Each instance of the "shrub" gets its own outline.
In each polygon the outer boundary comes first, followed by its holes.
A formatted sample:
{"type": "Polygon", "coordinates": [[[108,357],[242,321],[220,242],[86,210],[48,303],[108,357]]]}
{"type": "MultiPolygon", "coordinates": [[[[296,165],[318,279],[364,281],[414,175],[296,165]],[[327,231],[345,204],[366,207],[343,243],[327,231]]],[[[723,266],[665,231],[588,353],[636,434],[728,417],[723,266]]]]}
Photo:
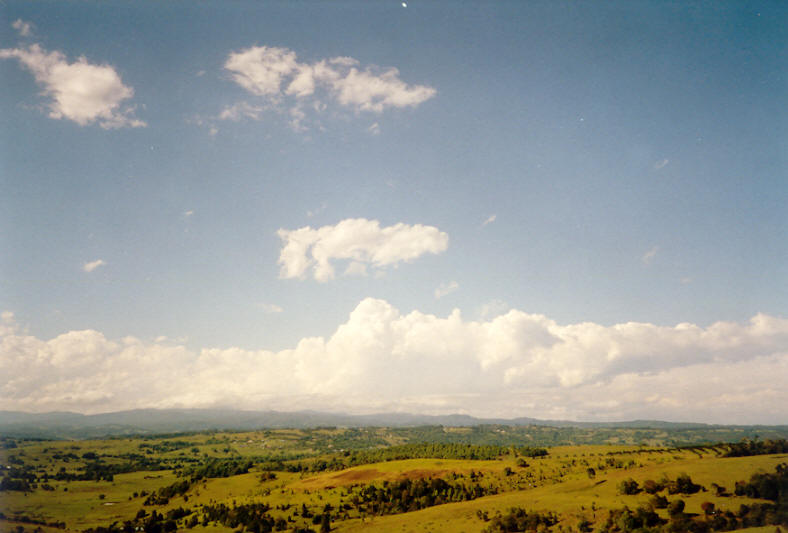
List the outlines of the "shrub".
{"type": "Polygon", "coordinates": [[[627,495],[631,495],[638,494],[640,491],[638,484],[634,479],[628,478],[620,483],[618,486],[618,490],[620,494],[627,495]]]}

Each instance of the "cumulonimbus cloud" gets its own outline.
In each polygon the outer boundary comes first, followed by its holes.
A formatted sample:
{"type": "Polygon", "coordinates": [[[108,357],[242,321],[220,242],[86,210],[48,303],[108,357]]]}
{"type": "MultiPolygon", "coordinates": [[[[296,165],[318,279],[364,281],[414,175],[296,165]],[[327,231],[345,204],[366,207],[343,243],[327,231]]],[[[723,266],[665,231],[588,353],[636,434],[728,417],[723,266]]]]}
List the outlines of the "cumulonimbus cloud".
{"type": "Polygon", "coordinates": [[[279,260],[281,278],[304,278],[311,268],[314,279],[324,282],[334,278],[335,272],[332,261],[349,261],[345,274],[365,274],[368,266],[378,269],[404,262],[411,261],[426,253],[438,254],[448,248],[448,235],[435,227],[418,224],[412,225],[401,223],[381,228],[379,221],[359,218],[342,220],[335,225],[316,228],[308,226],[293,230],[281,229],[277,232],[283,243],[279,260]]]}
{"type": "Polygon", "coordinates": [[[298,62],[295,51],[280,47],[255,46],[229,54],[224,65],[234,81],[252,95],[259,99],[259,103],[240,102],[227,107],[218,118],[234,120],[245,118],[259,119],[263,110],[285,105],[291,118],[291,125],[299,129],[307,111],[323,111],[328,101],[353,111],[380,113],[387,109],[415,107],[436,95],[436,90],[429,86],[408,84],[401,79],[397,68],[379,69],[372,66],[361,67],[358,61],[349,57],[337,57],[320,60],[312,63],[298,62]]]}
{"type": "Polygon", "coordinates": [[[141,127],[147,124],[133,116],[134,108],[127,106],[123,108],[123,103],[134,96],[134,90],[123,83],[120,76],[113,66],[92,64],[83,56],[70,63],[62,52],[56,51],[48,52],[37,44],[24,48],[0,49],[0,59],[15,58],[32,73],[43,94],[48,98],[49,118],[70,120],[82,126],[96,123],[103,128],[108,129],[126,127],[141,127]]]}
{"type": "Polygon", "coordinates": [[[760,314],[743,323],[719,322],[704,328],[690,323],[667,327],[644,323],[628,323],[606,326],[592,323],[560,324],[546,317],[516,310],[482,321],[465,321],[458,310],[443,318],[415,311],[404,314],[383,300],[363,299],[330,337],[302,338],[293,348],[280,351],[218,348],[193,351],[172,342],[146,342],[133,337],[111,340],[94,330],[72,331],[46,341],[23,333],[11,313],[3,313],[0,323],[0,408],[40,411],[70,409],[84,412],[142,407],[189,407],[230,406],[252,409],[289,409],[310,408],[364,412],[394,409],[438,413],[461,412],[490,416],[532,416],[545,418],[602,419],[654,418],[735,423],[784,423],[788,391],[783,384],[788,367],[788,320],[760,314]]]}

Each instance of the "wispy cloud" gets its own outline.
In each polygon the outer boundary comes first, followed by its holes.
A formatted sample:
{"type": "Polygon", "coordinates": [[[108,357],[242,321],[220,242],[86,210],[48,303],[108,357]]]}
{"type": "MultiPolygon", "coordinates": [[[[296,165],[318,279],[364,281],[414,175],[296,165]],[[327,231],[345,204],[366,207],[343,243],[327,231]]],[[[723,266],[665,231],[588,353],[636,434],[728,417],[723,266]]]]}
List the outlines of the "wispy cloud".
{"type": "Polygon", "coordinates": [[[17,31],[21,37],[29,37],[32,33],[32,24],[28,22],[24,21],[20,19],[13,22],[12,27],[17,30],[17,31]]]}
{"type": "Polygon", "coordinates": [[[308,210],[306,213],[307,217],[311,218],[325,211],[327,207],[327,205],[324,201],[319,207],[313,210],[308,210]]]}
{"type": "Polygon", "coordinates": [[[43,92],[48,98],[49,117],[55,119],[68,119],[82,126],[96,123],[104,129],[146,126],[145,122],[134,118],[134,107],[122,107],[123,103],[133,97],[135,90],[123,83],[120,76],[112,66],[92,64],[83,56],[70,63],[62,52],[56,51],[48,52],[36,43],[26,48],[0,49],[0,59],[16,59],[28,70],[32,73],[38,85],[43,88],[43,92]]]}
{"type": "Polygon", "coordinates": [[[494,222],[496,220],[497,216],[496,214],[493,214],[489,216],[481,225],[483,227],[494,222]]]}
{"type": "Polygon", "coordinates": [[[662,159],[662,160],[655,163],[654,165],[654,169],[657,170],[661,169],[668,165],[670,161],[667,159],[662,159]]]}
{"type": "Polygon", "coordinates": [[[102,259],[98,259],[90,262],[83,263],[82,270],[89,273],[92,272],[98,268],[106,265],[107,263],[102,259]]]}
{"type": "Polygon", "coordinates": [[[274,314],[282,313],[285,310],[281,306],[271,303],[261,303],[260,306],[265,313],[274,314]]]}
{"type": "Polygon", "coordinates": [[[489,319],[500,315],[508,311],[510,307],[505,301],[498,299],[494,299],[482,305],[479,310],[479,316],[483,319],[489,319]]]}
{"type": "Polygon", "coordinates": [[[262,113],[265,111],[266,107],[252,104],[242,101],[234,104],[223,109],[218,117],[221,120],[239,121],[243,118],[248,118],[258,120],[262,117],[262,113]]]}
{"type": "Polygon", "coordinates": [[[643,254],[641,258],[642,262],[647,265],[651,263],[654,259],[658,253],[659,247],[655,245],[650,249],[643,254]]]}
{"type": "Polygon", "coordinates": [[[283,244],[279,260],[281,278],[304,278],[310,269],[315,280],[323,282],[333,279],[335,275],[332,260],[347,260],[351,265],[345,270],[345,274],[366,274],[366,265],[378,269],[413,260],[426,253],[438,254],[448,248],[448,235],[435,227],[418,224],[412,225],[401,223],[382,228],[378,220],[344,219],[333,226],[325,226],[314,229],[308,226],[293,230],[281,229],[277,232],[283,244]]]}
{"type": "Polygon", "coordinates": [[[459,287],[459,283],[457,281],[451,280],[453,281],[441,283],[439,287],[435,289],[434,294],[435,298],[438,299],[442,298],[456,291],[459,287]]]}

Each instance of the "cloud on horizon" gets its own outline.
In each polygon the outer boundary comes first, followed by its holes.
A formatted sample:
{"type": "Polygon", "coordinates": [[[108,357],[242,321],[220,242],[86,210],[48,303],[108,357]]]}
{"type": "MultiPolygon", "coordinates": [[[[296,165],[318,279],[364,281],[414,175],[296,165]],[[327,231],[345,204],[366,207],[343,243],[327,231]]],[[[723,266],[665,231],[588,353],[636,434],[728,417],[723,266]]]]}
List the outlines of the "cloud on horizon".
{"type": "Polygon", "coordinates": [[[728,423],[786,423],[784,410],[788,397],[783,378],[788,372],[788,320],[760,314],[743,323],[719,322],[706,327],[683,323],[670,328],[641,322],[607,326],[591,323],[561,325],[542,315],[513,310],[489,320],[466,321],[457,309],[444,318],[415,311],[404,314],[385,301],[369,298],[360,303],[330,337],[304,337],[292,348],[276,352],[235,347],[192,351],[181,345],[146,341],[131,337],[111,340],[95,330],[71,331],[46,341],[23,333],[12,313],[3,313],[0,323],[0,405],[1,409],[40,411],[57,409],[93,412],[146,407],[206,407],[225,406],[250,409],[315,409],[358,412],[393,410],[432,413],[464,412],[481,416],[525,416],[595,420],[650,418],[728,423]]]}
{"type": "Polygon", "coordinates": [[[304,279],[310,269],[315,280],[325,282],[336,277],[332,261],[340,260],[349,261],[345,275],[366,275],[368,266],[378,269],[411,261],[426,253],[438,254],[448,248],[448,235],[435,227],[418,224],[412,225],[401,223],[381,228],[379,221],[361,218],[343,220],[333,226],[325,226],[314,229],[308,226],[294,230],[280,229],[277,233],[283,244],[279,259],[281,279],[304,279]]]}

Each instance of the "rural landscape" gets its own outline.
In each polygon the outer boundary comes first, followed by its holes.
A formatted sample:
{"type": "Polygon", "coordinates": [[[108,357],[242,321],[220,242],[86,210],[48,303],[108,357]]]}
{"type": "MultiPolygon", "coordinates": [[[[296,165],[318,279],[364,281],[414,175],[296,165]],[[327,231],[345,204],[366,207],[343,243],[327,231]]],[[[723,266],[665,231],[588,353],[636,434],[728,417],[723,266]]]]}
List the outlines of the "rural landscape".
{"type": "Polygon", "coordinates": [[[641,533],[788,532],[788,0],[0,0],[0,533],[329,533],[641,533]]]}
{"type": "Polygon", "coordinates": [[[616,425],[564,426],[491,424],[464,426],[319,427],[124,435],[127,429],[115,428],[115,434],[101,439],[23,437],[33,429],[5,424],[4,431],[18,436],[1,438],[0,527],[9,532],[104,532],[237,531],[252,532],[403,531],[498,532],[531,531],[572,532],[706,532],[739,530],[771,533],[788,526],[788,426],[716,426],[641,422],[616,425]]]}

